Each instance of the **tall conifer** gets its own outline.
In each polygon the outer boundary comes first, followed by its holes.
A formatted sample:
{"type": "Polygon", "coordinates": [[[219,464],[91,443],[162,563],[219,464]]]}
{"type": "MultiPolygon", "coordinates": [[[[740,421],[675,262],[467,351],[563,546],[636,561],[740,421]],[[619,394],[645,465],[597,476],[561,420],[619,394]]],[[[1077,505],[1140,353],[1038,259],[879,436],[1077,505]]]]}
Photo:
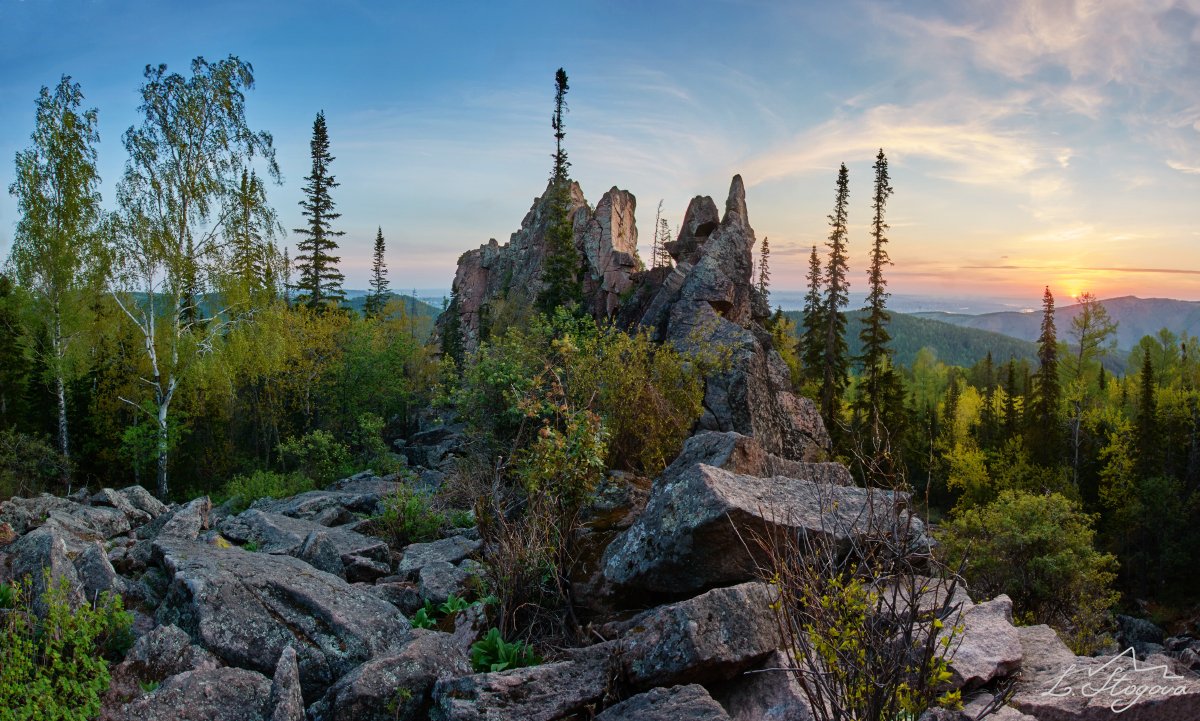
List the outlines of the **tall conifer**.
{"type": "Polygon", "coordinates": [[[823,313],[825,324],[825,337],[823,343],[823,375],[821,391],[821,412],[829,432],[836,437],[839,427],[841,398],[847,383],[848,373],[848,350],[845,336],[846,318],[842,309],[848,304],[847,258],[848,168],[842,163],[837,177],[834,212],[828,216],[831,229],[827,244],[829,254],[824,278],[825,294],[823,313]]]}
{"type": "Polygon", "coordinates": [[[760,249],[760,255],[758,273],[758,293],[769,308],[769,285],[770,281],[769,262],[769,238],[764,236],[760,249]]]}
{"type": "Polygon", "coordinates": [[[388,287],[387,271],[385,259],[385,242],[381,227],[378,227],[373,250],[372,276],[369,282],[370,291],[364,304],[364,314],[368,317],[378,317],[382,312],[389,294],[388,287]]]}
{"type": "Polygon", "coordinates": [[[874,164],[875,177],[872,202],[873,214],[871,225],[872,246],[869,256],[867,306],[863,309],[866,313],[861,331],[863,373],[858,404],[877,447],[885,430],[895,433],[900,429],[891,427],[898,424],[900,419],[889,414],[887,399],[897,394],[900,381],[893,366],[888,327],[890,316],[886,309],[888,294],[882,268],[891,263],[886,247],[888,224],[884,221],[887,199],[894,192],[890,182],[887,160],[881,148],[874,164]]]}
{"type": "Polygon", "coordinates": [[[580,276],[581,260],[575,247],[571,207],[569,168],[570,164],[562,142],[565,137],[564,113],[568,110],[565,97],[569,88],[567,74],[559,67],[555,77],[555,108],[552,118],[556,149],[550,183],[550,205],[551,221],[546,234],[547,254],[543,277],[543,288],[538,298],[539,311],[551,314],[558,306],[577,305],[582,304],[582,288],[580,276]]]}
{"type": "Polygon", "coordinates": [[[1056,463],[1059,459],[1061,449],[1058,413],[1061,396],[1061,388],[1059,379],[1057,338],[1054,314],[1054,299],[1047,285],[1043,299],[1043,316],[1038,343],[1038,357],[1040,366],[1035,376],[1035,395],[1029,420],[1031,424],[1031,446],[1039,462],[1048,465],[1056,463]]]}
{"type": "Polygon", "coordinates": [[[342,287],[344,276],[336,269],[340,258],[331,254],[339,248],[336,239],[345,233],[332,230],[331,223],[339,217],[329,191],[339,185],[330,171],[330,164],[335,158],[330,153],[330,146],[324,112],[320,110],[315,119],[310,144],[312,163],[310,175],[305,177],[306,183],[304,187],[305,199],[299,202],[308,221],[306,227],[293,230],[304,238],[297,244],[296,268],[299,274],[297,285],[301,300],[311,308],[321,308],[327,305],[338,305],[344,298],[342,287]]]}
{"type": "Polygon", "coordinates": [[[808,272],[806,276],[807,288],[804,307],[803,330],[800,341],[801,349],[801,359],[804,378],[808,381],[820,381],[822,376],[821,365],[823,356],[824,340],[826,330],[823,311],[822,290],[822,271],[817,246],[813,245],[811,249],[808,272]]]}

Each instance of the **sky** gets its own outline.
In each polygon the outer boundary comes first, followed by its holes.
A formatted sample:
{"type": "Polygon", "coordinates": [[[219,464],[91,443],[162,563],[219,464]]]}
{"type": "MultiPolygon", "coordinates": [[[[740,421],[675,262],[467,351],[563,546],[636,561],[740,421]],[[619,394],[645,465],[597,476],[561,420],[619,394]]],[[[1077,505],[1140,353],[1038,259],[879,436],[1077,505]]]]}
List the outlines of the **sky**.
{"type": "MultiPolygon", "coordinates": [[[[897,294],[1004,297],[1035,307],[1046,284],[1060,298],[1083,293],[1200,300],[1200,0],[845,2],[706,1],[408,2],[101,0],[0,0],[0,186],[12,184],[14,154],[29,144],[38,90],[67,74],[82,85],[88,107],[98,107],[103,201],[111,208],[126,156],[120,136],[137,122],[143,68],[158,62],[186,75],[191,58],[237,56],[253,65],[256,85],[245,100],[250,127],[271,132],[284,181],[268,192],[285,228],[301,227],[301,187],[311,161],[308,147],[314,115],[324,109],[329,129],[346,287],[365,288],[376,227],[384,230],[392,289],[449,289],[458,255],[493,238],[506,242],[543,188],[551,168],[554,71],[563,66],[570,77],[565,144],[575,177],[593,204],[613,185],[635,194],[642,255],[647,258],[658,200],[674,226],[694,195],[710,195],[722,207],[733,174],[744,176],[750,220],[759,238],[770,237],[772,286],[781,290],[802,290],[810,247],[825,243],[839,162],[850,168],[851,289],[865,285],[872,162],[880,147],[888,156],[894,194],[888,202],[890,289],[897,294]]],[[[0,256],[6,258],[16,220],[14,199],[0,192],[0,256]]]]}

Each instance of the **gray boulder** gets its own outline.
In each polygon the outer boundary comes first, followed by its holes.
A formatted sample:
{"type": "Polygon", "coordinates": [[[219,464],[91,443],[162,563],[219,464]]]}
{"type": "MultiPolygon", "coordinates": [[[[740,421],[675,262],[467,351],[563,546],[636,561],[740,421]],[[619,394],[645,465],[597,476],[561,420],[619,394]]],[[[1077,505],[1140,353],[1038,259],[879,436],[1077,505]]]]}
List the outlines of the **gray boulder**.
{"type": "Polygon", "coordinates": [[[57,510],[68,512],[77,505],[69,500],[47,494],[41,494],[34,498],[24,498],[16,497],[0,502],[0,523],[8,523],[17,535],[23,535],[43,524],[51,512],[57,510]]]}
{"type": "Polygon", "coordinates": [[[415,577],[424,566],[436,561],[457,564],[480,549],[482,542],[461,536],[453,536],[448,538],[426,543],[414,543],[406,546],[397,567],[397,574],[415,577]]]}
{"type": "Polygon", "coordinates": [[[336,545],[324,531],[313,531],[308,534],[295,556],[321,571],[345,578],[345,568],[340,551],[336,545]]]}
{"type": "MultiPolygon", "coordinates": [[[[656,484],[644,512],[635,523],[608,546],[602,559],[604,577],[612,583],[655,593],[678,596],[722,584],[735,583],[755,578],[767,559],[754,540],[775,532],[800,532],[845,544],[871,527],[886,528],[893,522],[895,505],[906,500],[904,496],[881,490],[826,484],[803,478],[762,478],[736,474],[706,465],[696,465],[656,484]]],[[[913,529],[919,539],[924,535],[920,520],[913,518],[913,529]]]]}
{"type": "Polygon", "coordinates": [[[138,485],[133,485],[118,491],[132,506],[148,515],[153,519],[167,512],[168,508],[144,488],[138,485]]]}
{"type": "Polygon", "coordinates": [[[51,583],[60,583],[64,578],[68,586],[67,598],[73,607],[83,602],[82,586],[76,569],[69,555],[67,540],[69,536],[56,526],[51,525],[40,527],[26,534],[5,549],[10,558],[10,577],[16,580],[28,579],[27,596],[34,599],[34,610],[39,615],[45,615],[47,608],[40,598],[47,588],[47,571],[51,583]]]}
{"type": "Polygon", "coordinates": [[[410,625],[393,605],[292,557],[218,548],[193,542],[160,539],[155,546],[156,555],[171,577],[171,586],[157,613],[160,623],[175,623],[228,664],[273,674],[283,648],[294,645],[307,701],[315,700],[336,680],[366,660],[398,649],[408,638],[410,625]]]}
{"type": "MultiPolygon", "coordinates": [[[[221,522],[221,533],[231,541],[244,543],[252,541],[258,543],[258,553],[281,553],[301,558],[308,540],[312,534],[320,534],[334,549],[344,564],[350,555],[381,561],[387,565],[391,559],[391,552],[384,541],[343,528],[328,528],[313,522],[252,509],[221,522]]],[[[330,559],[322,558],[317,562],[331,566],[330,559]]],[[[310,556],[320,550],[310,546],[310,556]]]]}
{"type": "Polygon", "coordinates": [[[198,671],[188,671],[169,678],[154,691],[125,705],[119,713],[118,718],[146,721],[267,721],[270,717],[269,705],[271,690],[271,681],[259,673],[241,668],[217,668],[198,671]]]}
{"type": "Polygon", "coordinates": [[[472,669],[464,652],[454,645],[449,634],[414,629],[412,640],[398,653],[374,659],[361,665],[340,679],[323,697],[309,708],[310,721],[334,721],[338,719],[354,719],[358,721],[418,721],[428,718],[432,700],[431,693],[435,681],[469,675],[472,669]]]}
{"type": "Polygon", "coordinates": [[[999,678],[1006,677],[1020,668],[1023,655],[1019,636],[1012,622],[1012,601],[1005,595],[1001,595],[992,600],[974,605],[966,610],[961,617],[963,631],[950,663],[950,669],[954,676],[952,682],[956,687],[974,688],[999,678]]]}
{"type": "Polygon", "coordinates": [[[303,699],[296,651],[290,644],[285,648],[278,661],[273,677],[270,694],[269,707],[271,711],[270,721],[305,721],[306,716],[303,699]]]}
{"type": "Polygon", "coordinates": [[[221,667],[219,661],[209,652],[191,643],[191,639],[184,631],[173,625],[164,625],[156,627],[137,639],[121,663],[112,668],[110,686],[104,702],[107,717],[118,718],[112,712],[123,704],[143,694],[141,683],[160,683],[169,677],[189,671],[210,670],[221,667]]]}
{"type": "Polygon", "coordinates": [[[1023,655],[1020,681],[1010,704],[1021,712],[1043,721],[1127,721],[1194,721],[1200,705],[1200,678],[1176,668],[1168,657],[1160,655],[1144,659],[1134,659],[1128,650],[1116,656],[1076,657],[1047,625],[1017,628],[1023,655]]]}
{"type": "Polygon", "coordinates": [[[731,717],[721,705],[714,700],[702,686],[694,684],[669,688],[656,688],[626,700],[607,709],[596,717],[596,721],[730,721],[731,717]]]}
{"type": "Polygon", "coordinates": [[[1122,650],[1128,648],[1133,648],[1137,654],[1138,658],[1145,658],[1164,651],[1165,631],[1150,621],[1145,619],[1118,614],[1116,617],[1117,627],[1116,641],[1122,650]]]}
{"type": "Polygon", "coordinates": [[[126,496],[110,488],[105,488],[90,497],[90,503],[95,506],[102,506],[111,507],[121,512],[132,526],[139,526],[153,519],[150,514],[133,505],[126,496]]]}
{"type": "Polygon", "coordinates": [[[124,594],[126,587],[125,581],[116,572],[101,544],[93,541],[74,561],[84,598],[93,603],[102,593],[124,594]]]}
{"type": "Polygon", "coordinates": [[[170,538],[186,540],[196,540],[202,531],[209,528],[209,513],[212,509],[211,502],[208,497],[201,497],[193,500],[164,515],[162,523],[156,534],[158,538],[170,538]]]}
{"type": "Polygon", "coordinates": [[[781,645],[777,621],[770,607],[772,599],[768,584],[753,582],[727,588],[715,589],[689,600],[652,609],[638,617],[633,630],[621,641],[621,659],[627,679],[636,687],[666,686],[686,682],[706,683],[727,680],[760,663],[781,645]]]}
{"type": "Polygon", "coordinates": [[[605,697],[612,685],[616,669],[612,660],[613,644],[602,644],[575,652],[575,657],[569,660],[492,673],[484,673],[437,681],[433,690],[434,706],[430,717],[439,721],[499,721],[511,719],[526,721],[553,721],[586,712],[605,697]]]}
{"type": "Polygon", "coordinates": [[[462,596],[466,590],[471,578],[471,573],[461,568],[444,561],[433,561],[420,568],[418,580],[418,592],[422,599],[436,605],[445,602],[451,594],[462,596]]]}

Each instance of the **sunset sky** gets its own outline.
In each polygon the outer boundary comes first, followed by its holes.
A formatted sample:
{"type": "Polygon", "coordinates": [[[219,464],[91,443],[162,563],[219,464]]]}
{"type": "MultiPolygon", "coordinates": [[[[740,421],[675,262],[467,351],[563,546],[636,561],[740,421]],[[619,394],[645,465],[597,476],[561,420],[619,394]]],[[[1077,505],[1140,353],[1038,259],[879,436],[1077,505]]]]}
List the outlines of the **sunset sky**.
{"type": "MultiPolygon", "coordinates": [[[[544,185],[550,169],[553,73],[561,65],[570,75],[566,144],[575,177],[593,203],[613,184],[636,194],[644,258],[658,199],[674,225],[694,194],[710,195],[721,205],[734,172],[747,181],[750,219],[759,237],[770,236],[774,288],[800,289],[810,245],[825,240],[838,162],[850,166],[852,285],[863,286],[871,161],[881,146],[891,160],[891,289],[896,292],[1038,299],[1046,283],[1061,297],[1090,290],[1102,297],[1130,294],[1200,300],[1200,0],[864,2],[512,2],[178,2],[174,0],[0,0],[0,186],[12,183],[14,154],[28,143],[38,89],[70,73],[99,112],[104,203],[110,207],[125,158],[120,135],[135,121],[143,66],[162,62],[183,73],[191,57],[237,55],[253,64],[258,85],[246,101],[251,124],[273,133],[285,182],[269,195],[287,229],[297,227],[313,116],[324,108],[330,132],[347,287],[365,287],[375,227],[387,236],[393,288],[448,289],[457,255],[494,237],[505,242],[544,185]]],[[[15,222],[15,202],[0,196],[0,256],[6,256],[15,222]]]]}

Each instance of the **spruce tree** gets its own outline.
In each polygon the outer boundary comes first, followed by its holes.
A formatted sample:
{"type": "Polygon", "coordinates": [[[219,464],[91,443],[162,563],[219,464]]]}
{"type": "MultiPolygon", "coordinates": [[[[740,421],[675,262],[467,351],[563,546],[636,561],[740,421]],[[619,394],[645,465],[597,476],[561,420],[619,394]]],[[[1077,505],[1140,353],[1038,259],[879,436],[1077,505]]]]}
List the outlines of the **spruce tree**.
{"type": "Polygon", "coordinates": [[[764,237],[761,246],[758,273],[758,292],[763,301],[769,306],[769,284],[770,280],[769,265],[769,237],[764,237]]]}
{"type": "Polygon", "coordinates": [[[800,341],[803,372],[805,380],[812,382],[820,381],[822,376],[821,367],[824,346],[823,341],[826,330],[823,312],[822,289],[822,271],[817,246],[812,245],[809,263],[809,270],[806,276],[807,288],[804,305],[803,330],[800,341]]]}
{"type": "Polygon", "coordinates": [[[1007,375],[1005,387],[1005,397],[1003,421],[1006,440],[1017,437],[1020,427],[1020,419],[1016,401],[1018,393],[1016,370],[1016,362],[1011,358],[1007,365],[1007,375]]]}
{"type": "Polygon", "coordinates": [[[550,197],[549,210],[551,221],[546,234],[547,253],[543,277],[543,288],[538,299],[538,307],[541,312],[551,315],[557,307],[582,304],[582,286],[580,277],[581,259],[575,247],[571,207],[569,168],[570,164],[562,142],[565,137],[564,112],[568,111],[565,96],[569,88],[567,74],[561,67],[555,75],[555,108],[552,118],[556,149],[550,183],[550,197]]]}
{"type": "Polygon", "coordinates": [[[372,268],[372,276],[369,282],[370,290],[364,304],[364,314],[368,317],[378,317],[382,312],[389,294],[388,287],[387,270],[385,260],[385,242],[381,227],[377,227],[377,234],[374,244],[372,268]]]}
{"type": "Polygon", "coordinates": [[[274,294],[274,278],[278,252],[274,240],[281,229],[274,211],[267,202],[264,184],[254,171],[243,169],[240,182],[231,200],[230,219],[226,234],[231,253],[231,270],[238,283],[252,294],[274,294]]]}
{"type": "Polygon", "coordinates": [[[837,177],[834,212],[828,216],[831,229],[827,244],[829,255],[824,278],[825,290],[823,313],[825,325],[822,360],[823,374],[821,393],[821,413],[831,436],[836,435],[840,426],[840,403],[848,378],[848,351],[845,336],[846,318],[842,309],[848,304],[847,258],[848,168],[842,163],[837,177]]]}
{"type": "Polygon", "coordinates": [[[984,391],[978,433],[978,439],[980,447],[986,450],[995,447],[998,435],[995,408],[995,396],[996,384],[994,362],[990,349],[985,356],[984,367],[984,391]]]}
{"type": "Polygon", "coordinates": [[[900,420],[885,416],[886,399],[897,392],[893,386],[900,382],[893,366],[888,327],[890,316],[886,309],[886,301],[890,294],[886,290],[886,281],[883,276],[883,267],[891,264],[886,248],[888,224],[884,220],[887,199],[894,191],[890,184],[887,160],[881,148],[876,158],[874,189],[872,207],[874,212],[871,225],[872,246],[869,257],[867,306],[863,309],[866,313],[861,331],[863,373],[858,403],[877,446],[884,431],[898,432],[898,428],[884,428],[895,424],[900,420]]]}
{"type": "Polygon", "coordinates": [[[1043,298],[1043,316],[1038,344],[1039,369],[1035,376],[1035,395],[1029,420],[1031,424],[1031,446],[1034,451],[1036,460],[1044,465],[1053,465],[1060,459],[1060,432],[1058,426],[1058,413],[1061,396],[1058,368],[1058,351],[1054,312],[1054,299],[1047,286],[1043,298]]]}
{"type": "Polygon", "coordinates": [[[297,244],[296,266],[299,276],[296,286],[300,300],[315,310],[330,305],[337,306],[344,298],[342,287],[344,277],[336,268],[341,258],[330,254],[338,248],[337,238],[345,232],[332,230],[331,223],[339,217],[329,191],[339,185],[330,171],[330,164],[335,158],[330,153],[330,146],[324,112],[320,110],[315,119],[310,144],[312,163],[310,175],[305,177],[304,191],[306,198],[299,203],[308,222],[306,227],[293,230],[304,238],[297,244]]]}
{"type": "Polygon", "coordinates": [[[1139,401],[1136,413],[1136,434],[1138,453],[1137,467],[1143,478],[1153,475],[1158,471],[1159,445],[1162,440],[1158,437],[1156,388],[1155,375],[1149,345],[1144,345],[1142,365],[1140,372],[1140,386],[1139,401]]]}
{"type": "Polygon", "coordinates": [[[659,221],[659,255],[657,261],[657,267],[661,267],[669,269],[673,268],[673,260],[669,252],[666,247],[666,243],[672,237],[668,221],[664,216],[659,221]]]}

